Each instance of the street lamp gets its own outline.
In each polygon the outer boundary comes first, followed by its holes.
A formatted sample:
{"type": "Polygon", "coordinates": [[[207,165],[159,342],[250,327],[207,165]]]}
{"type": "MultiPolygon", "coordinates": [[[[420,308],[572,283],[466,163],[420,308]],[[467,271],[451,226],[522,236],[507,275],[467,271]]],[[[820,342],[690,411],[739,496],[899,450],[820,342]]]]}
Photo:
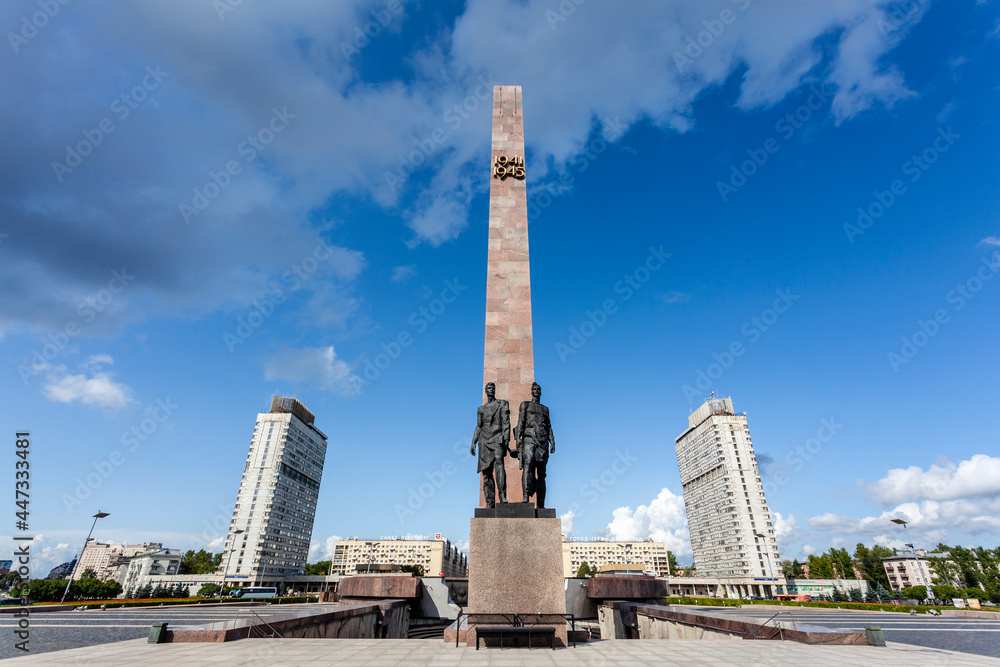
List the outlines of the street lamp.
{"type": "Polygon", "coordinates": [[[235,549],[236,536],[246,531],[238,529],[233,532],[234,537],[228,557],[226,566],[223,573],[222,584],[219,596],[221,601],[224,594],[226,577],[231,560],[232,554],[235,549]]]}
{"type": "Polygon", "coordinates": [[[768,542],[767,541],[766,536],[757,532],[752,533],[756,538],[760,538],[764,540],[764,550],[765,556],[767,560],[768,566],[769,578],[773,580],[774,579],[773,570],[770,559],[768,542]]]}
{"type": "Polygon", "coordinates": [[[907,526],[908,522],[902,519],[895,518],[889,520],[896,524],[903,526],[907,541],[903,546],[909,546],[913,551],[913,545],[909,538],[907,526]]]}
{"type": "Polygon", "coordinates": [[[82,551],[78,560],[70,574],[68,581],[61,600],[60,604],[64,603],[70,587],[75,575],[76,570],[79,566],[79,562],[81,561],[87,545],[91,538],[97,520],[109,516],[109,513],[104,513],[100,511],[94,515],[93,514],[94,521],[86,540],[82,551]]]}

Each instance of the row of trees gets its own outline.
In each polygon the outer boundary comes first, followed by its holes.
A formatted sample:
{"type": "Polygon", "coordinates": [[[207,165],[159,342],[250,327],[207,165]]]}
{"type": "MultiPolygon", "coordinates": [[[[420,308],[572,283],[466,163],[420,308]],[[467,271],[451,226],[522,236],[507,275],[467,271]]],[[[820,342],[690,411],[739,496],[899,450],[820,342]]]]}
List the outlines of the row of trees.
{"type": "MultiPolygon", "coordinates": [[[[810,555],[807,561],[810,579],[855,579],[855,567],[862,579],[866,580],[871,588],[881,585],[885,590],[890,588],[888,577],[880,559],[892,556],[895,552],[891,548],[877,545],[870,547],[862,543],[858,543],[852,555],[846,548],[831,548],[828,552],[818,555],[810,555]]],[[[786,560],[782,562],[782,572],[786,578],[793,579],[805,578],[805,568],[797,559],[793,561],[786,560]]]]}
{"type": "Polygon", "coordinates": [[[155,586],[148,584],[141,587],[127,589],[125,596],[126,599],[142,599],[185,598],[190,597],[189,588],[180,584],[174,584],[167,586],[159,583],[155,586]]]}
{"type": "MultiPolygon", "coordinates": [[[[115,598],[122,593],[122,587],[118,582],[111,579],[101,581],[94,577],[92,570],[87,570],[80,579],[71,584],[66,597],[66,601],[106,600],[115,598]]],[[[17,583],[11,590],[12,596],[17,597],[26,595],[34,602],[56,602],[61,601],[66,585],[64,580],[50,579],[17,583]]]]}
{"type": "MultiPolygon", "coordinates": [[[[934,580],[946,585],[948,589],[962,590],[962,595],[943,595],[939,597],[961,597],[989,600],[1000,605],[1000,547],[992,549],[978,547],[970,549],[959,546],[951,547],[940,542],[933,552],[927,554],[934,580]],[[970,591],[979,592],[975,595],[965,594],[970,591]],[[957,582],[958,586],[951,586],[952,582],[957,582]]],[[[938,595],[938,586],[931,586],[936,596],[938,595]]]]}

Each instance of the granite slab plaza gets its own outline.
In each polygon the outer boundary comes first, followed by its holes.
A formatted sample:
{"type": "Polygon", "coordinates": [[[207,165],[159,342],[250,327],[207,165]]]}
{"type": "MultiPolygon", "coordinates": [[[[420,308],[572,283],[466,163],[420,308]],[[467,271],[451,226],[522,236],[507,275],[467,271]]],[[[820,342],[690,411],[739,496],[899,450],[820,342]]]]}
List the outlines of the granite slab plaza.
{"type": "Polygon", "coordinates": [[[445,644],[439,640],[261,639],[215,644],[147,644],[145,640],[135,640],[9,659],[5,665],[97,665],[109,667],[144,665],[181,665],[185,667],[239,665],[281,666],[304,665],[526,665],[714,665],[770,665],[842,667],[863,665],[867,667],[892,666],[926,667],[945,665],[1000,665],[999,659],[892,643],[884,648],[861,646],[812,646],[790,642],[744,641],[724,642],[672,640],[606,640],[554,651],[546,649],[483,649],[445,644]]]}

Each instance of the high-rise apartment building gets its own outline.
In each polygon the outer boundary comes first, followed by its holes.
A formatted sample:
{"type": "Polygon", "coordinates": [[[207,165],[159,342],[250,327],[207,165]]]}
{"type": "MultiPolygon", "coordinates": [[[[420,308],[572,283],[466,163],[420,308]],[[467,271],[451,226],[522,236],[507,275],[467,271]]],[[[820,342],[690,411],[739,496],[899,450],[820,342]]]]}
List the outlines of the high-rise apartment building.
{"type": "Polygon", "coordinates": [[[781,577],[780,561],[771,517],[765,497],[745,414],[736,415],[731,398],[717,399],[712,397],[688,417],[689,428],[676,439],[676,450],[695,564],[699,576],[730,577],[781,577]]]}
{"type": "Polygon", "coordinates": [[[267,582],[269,577],[303,574],[306,565],[327,446],[327,437],[315,427],[313,414],[298,399],[275,396],[269,412],[258,414],[219,571],[238,581],[267,582]]]}

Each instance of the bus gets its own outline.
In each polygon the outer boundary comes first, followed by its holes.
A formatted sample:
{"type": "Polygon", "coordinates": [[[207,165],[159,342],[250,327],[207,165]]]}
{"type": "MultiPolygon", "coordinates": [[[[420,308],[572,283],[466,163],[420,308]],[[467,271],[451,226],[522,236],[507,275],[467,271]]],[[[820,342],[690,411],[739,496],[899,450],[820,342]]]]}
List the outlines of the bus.
{"type": "Polygon", "coordinates": [[[230,596],[234,598],[266,598],[277,597],[277,587],[245,587],[233,591],[230,596]]]}
{"type": "Polygon", "coordinates": [[[774,597],[780,601],[803,601],[807,602],[812,600],[812,596],[805,594],[779,594],[774,597]]]}

